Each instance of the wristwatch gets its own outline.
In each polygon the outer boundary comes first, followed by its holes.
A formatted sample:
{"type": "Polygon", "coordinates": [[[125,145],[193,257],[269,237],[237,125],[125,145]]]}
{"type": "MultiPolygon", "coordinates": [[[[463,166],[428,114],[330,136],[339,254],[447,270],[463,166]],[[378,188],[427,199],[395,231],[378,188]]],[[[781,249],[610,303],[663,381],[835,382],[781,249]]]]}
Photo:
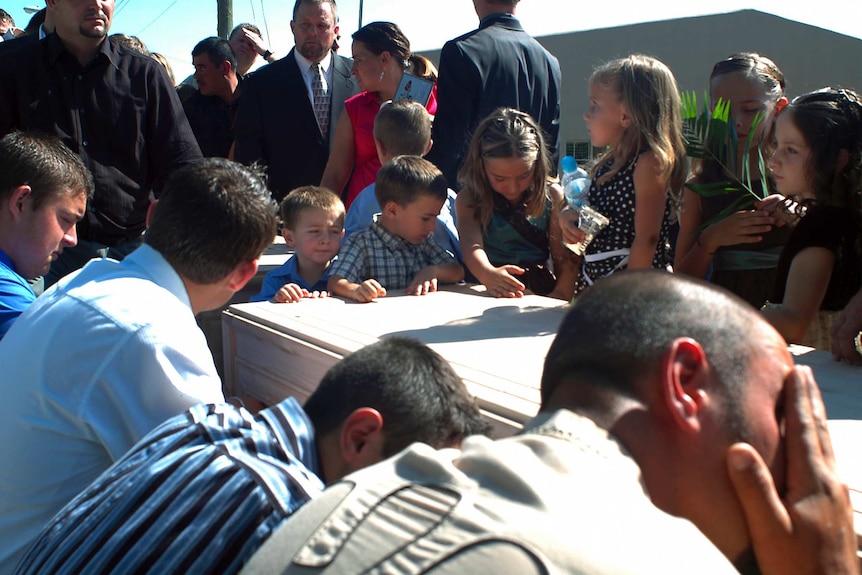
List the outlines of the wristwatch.
{"type": "Polygon", "coordinates": [[[263,59],[268,61],[271,56],[273,56],[273,52],[272,51],[268,49],[262,55],[263,59]]]}

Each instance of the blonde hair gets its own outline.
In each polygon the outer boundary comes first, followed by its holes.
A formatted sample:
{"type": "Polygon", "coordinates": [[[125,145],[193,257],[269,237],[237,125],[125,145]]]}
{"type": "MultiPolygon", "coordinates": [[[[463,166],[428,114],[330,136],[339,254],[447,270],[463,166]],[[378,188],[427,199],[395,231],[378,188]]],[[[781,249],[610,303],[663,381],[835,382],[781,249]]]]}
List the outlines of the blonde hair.
{"type": "Polygon", "coordinates": [[[159,53],[151,52],[150,57],[157,61],[164,67],[172,86],[177,84],[176,83],[172,68],[167,58],[163,55],[159,53]]]}
{"type": "Polygon", "coordinates": [[[533,163],[533,177],[525,198],[526,216],[536,218],[544,213],[547,200],[547,185],[552,182],[550,159],[541,127],[529,114],[510,108],[498,108],[480,123],[472,136],[465,159],[458,176],[462,194],[467,194],[468,206],[474,210],[474,215],[485,231],[493,213],[493,191],[486,173],[484,163],[484,158],[517,158],[533,163]]]}
{"type": "Polygon", "coordinates": [[[620,171],[633,162],[642,151],[651,150],[658,160],[660,176],[668,182],[668,191],[674,203],[678,205],[686,175],[685,159],[686,155],[682,135],[681,103],[678,86],[670,69],[663,62],[651,57],[637,54],[609,62],[595,70],[590,80],[590,84],[596,84],[616,93],[630,117],[631,124],[624,132],[620,141],[598,159],[593,168],[593,177],[598,168],[611,160],[610,169],[597,180],[598,185],[606,183],[620,171]]]}
{"type": "Polygon", "coordinates": [[[383,104],[375,117],[373,128],[373,139],[380,141],[386,149],[387,154],[420,156],[424,155],[431,141],[431,117],[424,106],[413,100],[402,99],[383,104]]]}

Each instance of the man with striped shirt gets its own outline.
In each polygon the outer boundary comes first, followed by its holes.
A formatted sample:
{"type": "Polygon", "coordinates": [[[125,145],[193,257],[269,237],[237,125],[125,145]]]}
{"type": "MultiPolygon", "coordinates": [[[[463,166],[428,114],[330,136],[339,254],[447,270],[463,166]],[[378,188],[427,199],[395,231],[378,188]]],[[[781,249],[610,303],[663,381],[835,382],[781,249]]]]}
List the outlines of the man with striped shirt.
{"type": "Polygon", "coordinates": [[[424,441],[437,447],[458,445],[464,436],[488,431],[474,400],[447,362],[423,344],[404,338],[389,338],[354,353],[330,369],[303,408],[292,397],[255,415],[230,405],[199,405],[159,426],[55,516],[33,543],[17,569],[22,573],[126,573],[144,570],[161,573],[235,573],[264,542],[276,526],[330,483],[349,473],[391,456],[415,441],[424,441]]]}

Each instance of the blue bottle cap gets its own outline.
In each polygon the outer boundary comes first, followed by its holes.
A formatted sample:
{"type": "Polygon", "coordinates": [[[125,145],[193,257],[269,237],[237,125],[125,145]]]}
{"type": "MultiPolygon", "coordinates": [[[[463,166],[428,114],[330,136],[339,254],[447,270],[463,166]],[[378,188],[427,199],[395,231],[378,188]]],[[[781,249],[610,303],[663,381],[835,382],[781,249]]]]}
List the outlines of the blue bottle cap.
{"type": "Polygon", "coordinates": [[[577,162],[573,156],[564,156],[561,161],[561,168],[563,172],[572,172],[576,171],[577,167],[577,162]]]}

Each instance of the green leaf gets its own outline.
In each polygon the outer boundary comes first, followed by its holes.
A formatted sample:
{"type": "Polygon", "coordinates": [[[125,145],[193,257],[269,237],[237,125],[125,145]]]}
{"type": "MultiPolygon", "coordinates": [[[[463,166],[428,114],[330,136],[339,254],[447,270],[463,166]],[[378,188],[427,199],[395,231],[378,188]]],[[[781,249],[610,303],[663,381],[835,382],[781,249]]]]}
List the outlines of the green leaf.
{"type": "MultiPolygon", "coordinates": [[[[767,174],[768,167],[762,152],[762,150],[759,146],[757,149],[758,165],[759,170],[761,174],[767,174]]],[[[761,179],[762,187],[761,195],[759,199],[764,199],[770,195],[771,193],[769,189],[768,178],[763,176],[761,179]]]]}
{"type": "Polygon", "coordinates": [[[741,210],[752,209],[755,201],[755,198],[750,195],[742,195],[712,218],[700,225],[697,232],[701,232],[713,224],[724,219],[730,215],[741,210]]]}
{"type": "Polygon", "coordinates": [[[739,191],[741,189],[732,182],[728,180],[729,181],[707,183],[701,184],[692,182],[686,183],[686,188],[702,197],[713,197],[739,191]]]}
{"type": "MultiPolygon", "coordinates": [[[[687,155],[692,158],[716,162],[732,178],[727,182],[719,183],[722,188],[710,188],[706,193],[714,195],[744,191],[750,196],[750,201],[762,199],[767,192],[765,181],[762,194],[755,193],[751,175],[751,153],[745,153],[739,171],[737,167],[739,155],[739,141],[731,114],[730,102],[722,99],[718,100],[712,110],[709,109],[709,100],[706,91],[699,111],[696,93],[687,91],[681,94],[683,125],[683,137],[687,155]]],[[[756,149],[758,162],[757,166],[761,174],[766,174],[765,164],[760,146],[755,144],[754,135],[764,116],[758,113],[755,117],[745,143],[745,151],[756,149]]],[[[697,194],[696,186],[687,186],[697,194]]]]}

